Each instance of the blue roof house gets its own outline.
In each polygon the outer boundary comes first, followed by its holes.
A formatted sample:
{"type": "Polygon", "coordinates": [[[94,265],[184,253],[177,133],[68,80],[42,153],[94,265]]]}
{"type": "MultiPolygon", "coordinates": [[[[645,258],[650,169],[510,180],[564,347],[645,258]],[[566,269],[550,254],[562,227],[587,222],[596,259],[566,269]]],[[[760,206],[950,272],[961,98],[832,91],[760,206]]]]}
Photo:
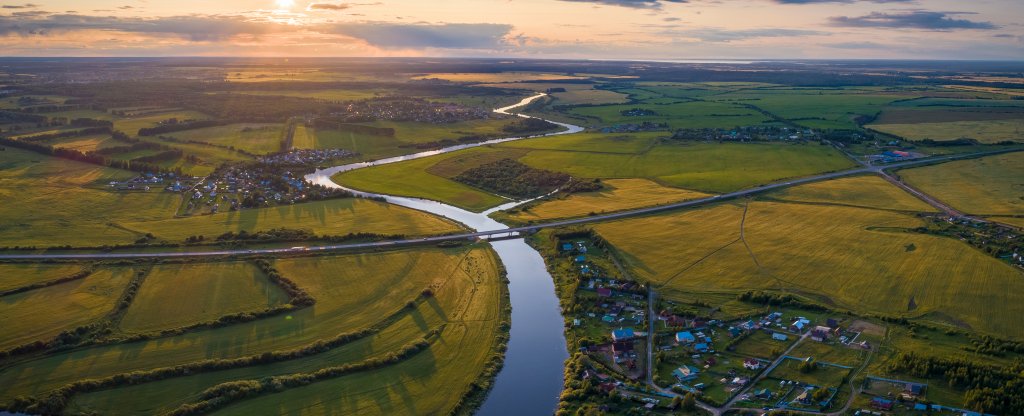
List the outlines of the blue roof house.
{"type": "Polygon", "coordinates": [[[681,343],[685,343],[687,344],[695,342],[696,340],[695,336],[691,333],[687,331],[682,332],[675,333],[676,342],[681,343]]]}
{"type": "Polygon", "coordinates": [[[673,376],[675,376],[679,381],[684,382],[692,380],[696,378],[699,374],[699,370],[694,367],[686,365],[678,368],[673,371],[673,376]]]}
{"type": "Polygon", "coordinates": [[[695,350],[699,352],[707,352],[709,348],[708,344],[704,343],[699,343],[694,346],[695,350]]]}
{"type": "Polygon", "coordinates": [[[636,337],[632,328],[621,328],[612,331],[612,337],[613,341],[627,340],[636,337]]]}

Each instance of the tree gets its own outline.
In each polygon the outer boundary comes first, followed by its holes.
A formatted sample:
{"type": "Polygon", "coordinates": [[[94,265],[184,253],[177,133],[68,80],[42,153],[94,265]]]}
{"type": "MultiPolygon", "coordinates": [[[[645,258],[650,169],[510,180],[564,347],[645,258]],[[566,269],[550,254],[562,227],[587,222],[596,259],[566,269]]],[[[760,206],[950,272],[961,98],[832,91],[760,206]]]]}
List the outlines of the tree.
{"type": "Polygon", "coordinates": [[[696,396],[691,392],[689,392],[682,401],[682,410],[692,411],[696,409],[696,396]]]}
{"type": "Polygon", "coordinates": [[[675,409],[679,408],[679,405],[680,407],[682,403],[682,399],[678,396],[674,396],[671,402],[670,408],[674,410],[675,409]]]}

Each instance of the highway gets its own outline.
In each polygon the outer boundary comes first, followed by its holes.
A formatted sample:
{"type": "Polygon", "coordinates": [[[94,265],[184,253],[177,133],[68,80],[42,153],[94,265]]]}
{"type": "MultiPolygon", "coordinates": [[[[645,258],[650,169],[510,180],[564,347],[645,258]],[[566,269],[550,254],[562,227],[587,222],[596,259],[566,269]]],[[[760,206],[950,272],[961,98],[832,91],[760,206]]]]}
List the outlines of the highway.
{"type": "Polygon", "coordinates": [[[1019,151],[1023,149],[1004,150],[935,157],[875,166],[866,166],[779,182],[729,193],[675,203],[566,220],[562,220],[492,231],[472,232],[412,239],[285,248],[239,249],[204,251],[132,253],[131,252],[0,254],[0,260],[92,259],[171,258],[211,257],[235,255],[261,255],[307,253],[333,251],[386,248],[425,244],[434,244],[449,241],[462,241],[479,238],[496,237],[512,237],[546,228],[554,228],[628,218],[684,208],[690,208],[726,200],[744,197],[784,188],[815,182],[860,174],[871,173],[887,176],[884,171],[889,170],[1019,151]]]}

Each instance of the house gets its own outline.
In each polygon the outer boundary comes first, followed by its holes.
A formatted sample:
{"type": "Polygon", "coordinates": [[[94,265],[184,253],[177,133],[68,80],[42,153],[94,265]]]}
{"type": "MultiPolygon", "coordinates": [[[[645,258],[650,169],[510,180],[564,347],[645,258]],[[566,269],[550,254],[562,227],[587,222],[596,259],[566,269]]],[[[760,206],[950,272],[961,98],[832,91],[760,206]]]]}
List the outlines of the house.
{"type": "Polygon", "coordinates": [[[871,404],[872,407],[879,410],[889,411],[893,409],[895,402],[893,401],[877,397],[872,399],[871,404]]]}
{"type": "Polygon", "coordinates": [[[618,355],[630,352],[632,352],[634,348],[633,342],[626,340],[621,341],[617,341],[612,343],[612,349],[614,354],[618,355]]]}
{"type": "Polygon", "coordinates": [[[614,323],[615,319],[615,317],[610,315],[605,315],[602,317],[602,321],[606,323],[614,323]]]}
{"type": "Polygon", "coordinates": [[[790,329],[796,332],[802,333],[804,329],[810,322],[809,320],[801,317],[799,318],[791,324],[790,329]]]}
{"type": "Polygon", "coordinates": [[[755,359],[751,359],[749,358],[744,360],[744,368],[751,370],[758,370],[761,368],[762,364],[761,362],[755,359]]]}
{"type": "Polygon", "coordinates": [[[704,343],[699,343],[695,345],[694,344],[694,349],[699,352],[703,353],[708,351],[710,349],[709,348],[708,344],[704,343]]]}
{"type": "Polygon", "coordinates": [[[612,293],[611,289],[607,288],[599,288],[595,291],[599,297],[609,297],[613,294],[612,293]]]}
{"type": "Polygon", "coordinates": [[[572,251],[573,249],[573,245],[570,243],[566,243],[562,244],[562,250],[565,251],[572,251]]]}
{"type": "Polygon", "coordinates": [[[904,393],[912,396],[917,397],[922,395],[924,391],[924,385],[916,383],[907,383],[904,389],[904,393]]]}
{"type": "Polygon", "coordinates": [[[578,263],[583,263],[586,261],[586,257],[584,255],[580,255],[575,258],[575,262],[578,263]]]}
{"type": "Polygon", "coordinates": [[[731,334],[729,335],[734,338],[739,336],[743,333],[742,332],[739,328],[734,327],[730,327],[727,331],[731,334]]]}
{"type": "Polygon", "coordinates": [[[839,325],[836,319],[832,318],[828,318],[826,321],[826,326],[833,329],[838,328],[839,325]]]}
{"type": "Polygon", "coordinates": [[[696,378],[699,374],[699,370],[691,366],[682,366],[673,371],[673,376],[675,376],[679,381],[684,382],[692,380],[696,378]]]}
{"type": "Polygon", "coordinates": [[[914,406],[913,410],[918,411],[927,411],[929,410],[929,406],[925,404],[920,403],[916,403],[914,406]]]}
{"type": "Polygon", "coordinates": [[[762,389],[756,392],[755,392],[754,396],[759,399],[765,400],[769,400],[772,396],[772,392],[767,389],[762,389]]]}
{"type": "Polygon", "coordinates": [[[818,326],[811,330],[811,339],[818,342],[823,342],[828,340],[831,330],[831,328],[823,326],[818,326]]]}
{"type": "Polygon", "coordinates": [[[776,332],[772,335],[772,339],[779,341],[784,341],[788,340],[788,336],[784,334],[776,332]]]}
{"type": "Polygon", "coordinates": [[[613,341],[627,340],[631,339],[635,337],[634,330],[631,328],[621,328],[612,331],[612,337],[613,341]]]}
{"type": "Polygon", "coordinates": [[[683,344],[687,344],[694,343],[696,339],[693,334],[687,331],[682,332],[675,333],[675,338],[677,343],[683,344]]]}

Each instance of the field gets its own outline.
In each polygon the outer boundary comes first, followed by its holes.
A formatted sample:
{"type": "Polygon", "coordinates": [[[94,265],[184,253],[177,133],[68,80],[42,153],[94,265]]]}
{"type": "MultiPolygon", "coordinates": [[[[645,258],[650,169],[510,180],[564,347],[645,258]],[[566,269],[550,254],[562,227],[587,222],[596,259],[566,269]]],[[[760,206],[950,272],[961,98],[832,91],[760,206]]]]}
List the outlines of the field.
{"type": "Polygon", "coordinates": [[[559,92],[550,94],[556,99],[556,104],[576,105],[583,104],[617,104],[627,102],[628,96],[618,92],[607,90],[593,89],[568,90],[565,92],[559,92]]]}
{"type": "Polygon", "coordinates": [[[802,202],[824,204],[833,204],[890,210],[920,212],[932,212],[937,211],[933,207],[877,176],[857,176],[813,183],[785,189],[769,194],[768,198],[794,202],[802,202]]]}
{"type": "Polygon", "coordinates": [[[62,331],[95,321],[112,311],[133,273],[133,268],[104,268],[85,278],[3,297],[0,301],[0,324],[4,329],[4,336],[0,341],[0,349],[5,349],[39,340],[49,340],[62,331]]]}
{"type": "Polygon", "coordinates": [[[122,330],[143,332],[177,328],[191,323],[211,321],[228,314],[260,310],[288,302],[288,297],[280,288],[274,285],[253,265],[243,262],[226,263],[207,263],[201,264],[175,263],[158,265],[149,272],[142,287],[122,319],[119,326],[122,330]]]}
{"type": "Polygon", "coordinates": [[[175,118],[181,121],[192,119],[197,120],[204,120],[210,117],[206,115],[195,111],[171,111],[162,113],[143,115],[143,116],[124,118],[114,120],[114,129],[121,131],[131,136],[136,136],[140,128],[148,128],[157,126],[159,122],[173,118],[175,118]]]}
{"type": "Polygon", "coordinates": [[[755,110],[741,107],[726,103],[704,102],[683,102],[670,104],[632,104],[608,105],[593,107],[577,107],[571,110],[569,114],[595,119],[602,125],[649,122],[656,123],[666,123],[672,128],[731,128],[737,126],[757,125],[770,120],[755,110]],[[635,116],[627,116],[622,113],[635,109],[640,109],[653,112],[653,115],[635,116]]]}
{"type": "Polygon", "coordinates": [[[896,212],[847,207],[766,202],[750,202],[746,209],[740,202],[701,209],[594,225],[594,229],[621,251],[633,275],[657,283],[670,299],[676,292],[736,293],[753,289],[777,290],[806,297],[832,307],[860,312],[902,316],[943,323],[1016,338],[1024,337],[1011,317],[1024,311],[1016,310],[1024,284],[1019,271],[956,240],[902,231],[923,224],[912,216],[896,212]],[[985,305],[1004,305],[998,311],[985,305]]]}
{"type": "Polygon", "coordinates": [[[705,197],[710,195],[704,193],[662,186],[648,179],[610,179],[602,182],[607,189],[596,192],[577,193],[563,197],[541,201],[539,204],[519,209],[514,212],[500,212],[493,215],[521,222],[526,222],[559,218],[575,217],[611,212],[705,197]]]}
{"type": "Polygon", "coordinates": [[[286,90],[264,91],[252,91],[238,92],[235,94],[248,95],[281,96],[305,98],[333,101],[347,101],[367,99],[388,93],[390,90],[375,89],[373,90],[355,90],[333,89],[319,89],[315,90],[286,90]]]}
{"type": "Polygon", "coordinates": [[[547,73],[525,72],[501,72],[485,73],[482,72],[478,73],[433,73],[413,76],[412,79],[438,79],[459,82],[488,83],[505,83],[529,81],[548,81],[572,79],[579,79],[584,77],[563,74],[547,73]]]}
{"type": "MultiPolygon", "coordinates": [[[[351,382],[365,393],[343,395],[336,400],[359,402],[372,399],[387,414],[386,407],[402,408],[410,397],[424,413],[448,413],[483,368],[506,311],[495,257],[485,246],[447,250],[431,249],[284,259],[275,261],[275,267],[318,300],[315,305],[277,316],[148,341],[96,347],[61,353],[15,365],[0,373],[5,392],[0,393],[0,403],[20,394],[37,394],[78,379],[183,364],[207,358],[224,359],[300,347],[344,333],[380,325],[380,332],[307,357],[269,364],[206,372],[128,387],[121,387],[77,396],[73,408],[107,414],[145,414],[169,410],[196,398],[201,391],[222,382],[301,372],[312,372],[319,368],[383,356],[440,328],[441,336],[429,349],[396,364],[326,381],[270,397],[295,394],[351,382]],[[418,380],[404,385],[404,393],[391,390],[396,380],[407,378],[418,380]],[[433,296],[407,306],[429,287],[433,296]],[[453,394],[436,395],[441,388],[453,394]]],[[[277,407],[316,403],[279,401],[277,407]]]]}
{"type": "MultiPolygon", "coordinates": [[[[308,129],[306,134],[314,138],[311,148],[340,148],[360,153],[360,160],[372,160],[418,152],[417,145],[427,145],[422,150],[429,150],[439,146],[429,144],[445,140],[457,140],[463,137],[507,137],[511,135],[501,129],[513,121],[505,119],[491,119],[487,120],[477,120],[446,124],[380,121],[369,123],[360,123],[370,126],[395,129],[394,137],[379,136],[326,129],[308,129]]],[[[303,141],[308,143],[309,139],[303,141]]]]}
{"type": "Polygon", "coordinates": [[[1024,140],[1024,119],[1008,120],[968,121],[905,124],[879,124],[869,125],[872,129],[913,140],[927,139],[940,140],[952,140],[962,138],[968,138],[975,139],[982,143],[996,143],[1004,141],[1019,141],[1024,140]]]}
{"type": "Polygon", "coordinates": [[[318,234],[339,235],[355,232],[369,232],[385,234],[432,234],[459,229],[454,223],[417,211],[366,200],[338,199],[259,209],[251,209],[198,217],[174,218],[182,196],[167,192],[114,192],[105,187],[108,181],[128,179],[135,175],[129,172],[45,156],[8,147],[0,164],[0,197],[18,198],[19,204],[6,204],[0,207],[0,240],[4,246],[49,246],[62,245],[91,246],[130,243],[148,232],[172,241],[180,241],[189,236],[202,234],[211,237],[230,231],[253,231],[279,228],[308,229],[318,234]]]}
{"type": "Polygon", "coordinates": [[[5,291],[37,283],[50,281],[71,275],[83,269],[80,265],[70,264],[51,264],[11,263],[0,263],[0,291],[5,291]]]}
{"type": "Polygon", "coordinates": [[[167,134],[178,139],[196,141],[218,145],[232,147],[256,154],[266,154],[276,152],[280,149],[280,144],[283,133],[283,125],[276,124],[247,123],[249,124],[235,124],[176,132],[167,134]]]}
{"type": "MultiPolygon", "coordinates": [[[[788,178],[851,167],[853,163],[830,147],[813,145],[767,144],[694,144],[656,143],[655,135],[581,134],[503,143],[492,148],[509,149],[509,157],[536,168],[566,173],[579,178],[621,179],[636,178],[648,179],[665,186],[710,193],[728,192],[788,178]]],[[[409,161],[357,170],[341,174],[334,180],[354,188],[388,194],[420,197],[441,201],[469,209],[479,211],[501,203],[501,199],[430,173],[432,167],[454,158],[486,157],[495,150],[476,148],[409,161]]]]}
{"type": "Polygon", "coordinates": [[[957,209],[975,215],[1024,215],[1024,152],[1011,153],[904,170],[898,172],[908,183],[914,186],[957,209]]]}
{"type": "Polygon", "coordinates": [[[779,380],[798,381],[821,387],[830,387],[834,388],[840,386],[843,382],[844,377],[852,370],[824,365],[820,365],[817,369],[808,373],[804,373],[798,370],[801,360],[786,359],[775,368],[768,376],[779,380]]]}

